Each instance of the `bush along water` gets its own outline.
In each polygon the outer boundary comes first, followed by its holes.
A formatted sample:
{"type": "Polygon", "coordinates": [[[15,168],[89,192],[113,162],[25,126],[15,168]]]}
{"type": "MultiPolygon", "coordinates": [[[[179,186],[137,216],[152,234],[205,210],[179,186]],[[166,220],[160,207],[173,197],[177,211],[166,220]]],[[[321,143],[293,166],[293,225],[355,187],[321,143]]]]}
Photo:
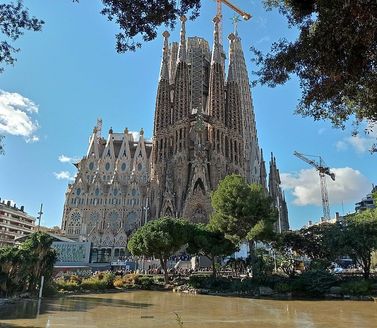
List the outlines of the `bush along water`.
{"type": "Polygon", "coordinates": [[[163,277],[150,275],[128,274],[122,275],[124,276],[116,275],[111,272],[100,272],[88,277],[80,277],[76,275],[69,275],[57,278],[54,281],[55,288],[59,291],[75,292],[96,291],[102,291],[118,289],[132,289],[136,288],[143,289],[158,289],[163,287],[163,277]]]}

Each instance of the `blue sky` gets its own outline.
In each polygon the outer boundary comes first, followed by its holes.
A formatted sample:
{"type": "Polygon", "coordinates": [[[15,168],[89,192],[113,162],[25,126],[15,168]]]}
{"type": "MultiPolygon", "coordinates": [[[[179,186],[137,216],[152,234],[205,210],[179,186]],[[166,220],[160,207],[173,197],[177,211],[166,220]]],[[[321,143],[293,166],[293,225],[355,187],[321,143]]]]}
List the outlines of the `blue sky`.
{"type": "MultiPolygon", "coordinates": [[[[32,13],[46,22],[42,32],[37,33],[27,32],[15,45],[21,48],[15,67],[8,67],[0,77],[0,133],[5,134],[6,155],[0,157],[0,198],[14,201],[19,205],[24,205],[29,214],[36,216],[41,202],[44,206],[43,224],[49,226],[60,225],[67,185],[76,171],[69,158],[80,158],[86,154],[89,137],[98,117],[103,119],[105,134],[111,126],[116,131],[123,131],[125,127],[137,132],[143,127],[147,138],[152,136],[153,117],[162,46],[162,28],[157,39],[144,45],[136,53],[116,54],[114,36],[118,27],[100,14],[101,1],[83,0],[77,5],[68,0],[55,1],[35,0],[24,0],[32,13]]],[[[315,122],[309,118],[303,118],[293,114],[300,93],[298,81],[294,78],[285,85],[274,89],[258,86],[252,89],[260,145],[263,149],[267,162],[271,151],[276,156],[287,198],[291,227],[299,228],[310,219],[316,221],[322,215],[318,174],[305,163],[293,156],[294,149],[306,154],[321,155],[338,176],[335,182],[328,181],[329,195],[332,215],[336,212],[345,213],[353,211],[354,203],[371,190],[372,183],[377,183],[377,157],[366,151],[373,138],[362,134],[356,138],[351,137],[351,129],[342,130],[332,129],[330,122],[315,122]]],[[[250,77],[253,69],[249,47],[253,45],[266,53],[273,42],[282,37],[293,39],[298,31],[288,29],[285,19],[277,12],[266,12],[258,1],[232,1],[252,14],[252,20],[239,23],[239,34],[242,39],[250,77]]],[[[205,1],[199,19],[187,23],[187,35],[205,37],[212,45],[213,19],[215,12],[215,1],[205,1]]],[[[227,48],[227,35],[232,31],[231,18],[233,13],[224,7],[224,44],[227,48]]],[[[171,40],[178,40],[179,28],[171,32],[171,40]]]]}

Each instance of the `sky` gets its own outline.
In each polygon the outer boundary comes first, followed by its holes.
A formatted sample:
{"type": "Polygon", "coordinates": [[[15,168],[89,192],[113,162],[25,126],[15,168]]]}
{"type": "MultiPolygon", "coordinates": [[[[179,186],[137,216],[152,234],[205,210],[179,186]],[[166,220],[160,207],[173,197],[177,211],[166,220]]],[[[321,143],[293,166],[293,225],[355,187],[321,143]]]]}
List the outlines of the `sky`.
{"type": "MultiPolygon", "coordinates": [[[[151,139],[158,78],[161,58],[164,26],[160,29],[158,37],[133,53],[117,54],[115,50],[115,35],[118,30],[116,24],[108,21],[100,14],[101,0],[81,0],[78,5],[69,0],[52,1],[38,0],[24,0],[26,5],[34,15],[46,22],[41,32],[27,32],[14,44],[20,48],[15,66],[7,66],[0,76],[0,133],[5,135],[5,156],[0,156],[0,197],[24,206],[27,213],[36,217],[42,202],[43,208],[42,225],[60,227],[67,185],[72,181],[76,171],[72,163],[86,154],[89,138],[98,117],[103,118],[103,135],[112,127],[115,132],[122,132],[126,126],[131,131],[137,132],[144,128],[146,137],[151,139]]],[[[305,154],[320,155],[336,175],[336,181],[327,180],[331,214],[354,212],[354,204],[367,194],[377,182],[377,155],[372,155],[367,151],[377,134],[377,128],[369,135],[361,134],[354,138],[350,127],[344,130],[334,129],[328,121],[318,121],[293,114],[300,97],[299,83],[294,76],[287,84],[272,89],[262,86],[253,87],[252,91],[259,142],[264,151],[267,169],[270,153],[274,154],[281,174],[282,186],[286,196],[291,227],[297,230],[310,220],[318,221],[322,214],[319,178],[316,170],[293,155],[295,150],[305,154]]],[[[251,20],[239,23],[238,32],[241,38],[248,68],[250,79],[254,80],[251,45],[265,53],[270,49],[272,43],[283,37],[292,40],[297,36],[297,30],[288,29],[286,19],[276,11],[265,11],[259,0],[244,1],[232,0],[235,4],[253,15],[251,20]]],[[[204,36],[212,45],[213,25],[212,20],[216,11],[215,1],[204,1],[200,17],[194,21],[188,21],[186,26],[187,36],[204,36]]],[[[231,19],[234,13],[224,6],[223,15],[223,39],[226,50],[228,46],[226,36],[233,31],[231,19]]],[[[171,33],[170,41],[179,41],[179,25],[171,33]]]]}

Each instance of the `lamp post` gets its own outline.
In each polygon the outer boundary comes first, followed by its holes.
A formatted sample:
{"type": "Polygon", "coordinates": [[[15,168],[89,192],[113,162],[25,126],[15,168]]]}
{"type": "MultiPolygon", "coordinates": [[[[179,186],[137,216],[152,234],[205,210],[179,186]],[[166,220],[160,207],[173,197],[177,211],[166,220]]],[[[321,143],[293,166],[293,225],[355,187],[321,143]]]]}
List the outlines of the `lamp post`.
{"type": "Polygon", "coordinates": [[[39,232],[40,228],[41,216],[42,218],[43,211],[42,213],[43,204],[41,204],[40,209],[40,211],[38,213],[38,227],[37,231],[39,232]]]}

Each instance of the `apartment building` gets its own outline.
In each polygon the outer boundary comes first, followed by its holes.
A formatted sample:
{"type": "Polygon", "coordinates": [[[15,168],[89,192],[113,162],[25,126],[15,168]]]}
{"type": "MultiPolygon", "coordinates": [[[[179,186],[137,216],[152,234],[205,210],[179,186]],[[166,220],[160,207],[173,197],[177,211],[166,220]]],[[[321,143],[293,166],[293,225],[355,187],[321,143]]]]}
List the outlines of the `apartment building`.
{"type": "Polygon", "coordinates": [[[0,247],[6,246],[10,246],[14,244],[16,238],[27,235],[33,232],[35,228],[35,218],[27,214],[24,210],[24,205],[19,208],[15,205],[17,204],[11,205],[10,201],[5,202],[4,199],[0,204],[0,247]]]}

